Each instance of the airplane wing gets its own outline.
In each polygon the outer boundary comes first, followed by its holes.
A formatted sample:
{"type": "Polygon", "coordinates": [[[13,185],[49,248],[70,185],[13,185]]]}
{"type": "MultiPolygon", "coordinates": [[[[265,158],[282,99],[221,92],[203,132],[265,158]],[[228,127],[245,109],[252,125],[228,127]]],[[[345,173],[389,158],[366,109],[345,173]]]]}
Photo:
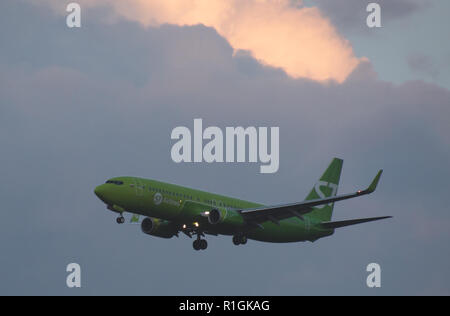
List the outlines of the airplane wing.
{"type": "Polygon", "coordinates": [[[313,211],[313,208],[320,205],[330,204],[339,201],[349,199],[368,194],[373,193],[377,186],[382,173],[381,169],[377,174],[368,188],[364,190],[359,190],[354,193],[341,195],[320,199],[309,200],[301,202],[295,203],[248,209],[242,210],[240,213],[248,223],[259,224],[270,220],[278,225],[280,220],[293,217],[297,217],[303,220],[303,215],[313,211]]]}

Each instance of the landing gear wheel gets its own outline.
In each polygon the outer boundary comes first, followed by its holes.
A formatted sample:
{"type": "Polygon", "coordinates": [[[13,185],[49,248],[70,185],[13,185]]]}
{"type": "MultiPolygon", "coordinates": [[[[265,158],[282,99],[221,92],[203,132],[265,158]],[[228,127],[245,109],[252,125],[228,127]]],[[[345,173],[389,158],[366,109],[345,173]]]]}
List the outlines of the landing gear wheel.
{"type": "Polygon", "coordinates": [[[124,224],[125,222],[125,218],[122,216],[121,216],[117,218],[116,221],[118,224],[124,224]]]}
{"type": "Polygon", "coordinates": [[[198,251],[199,250],[200,250],[199,240],[195,240],[193,243],[193,246],[194,250],[198,251]]]}
{"type": "Polygon", "coordinates": [[[247,242],[247,237],[242,235],[237,235],[233,236],[232,240],[234,245],[242,245],[240,244],[245,245],[247,242]]]}
{"type": "Polygon", "coordinates": [[[201,250],[203,250],[207,249],[207,247],[208,245],[206,240],[204,239],[203,239],[199,241],[199,245],[201,250]]]}
{"type": "Polygon", "coordinates": [[[193,246],[194,250],[198,251],[199,250],[206,250],[208,245],[206,240],[204,239],[198,239],[193,242],[193,246]]]}

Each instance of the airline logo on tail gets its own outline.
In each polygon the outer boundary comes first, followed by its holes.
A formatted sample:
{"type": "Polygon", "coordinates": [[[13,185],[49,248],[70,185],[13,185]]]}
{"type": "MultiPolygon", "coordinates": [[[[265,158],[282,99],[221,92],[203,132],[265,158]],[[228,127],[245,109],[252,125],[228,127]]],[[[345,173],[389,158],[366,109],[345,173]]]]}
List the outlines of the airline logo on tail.
{"type": "MultiPolygon", "coordinates": [[[[334,183],[323,181],[318,181],[315,185],[314,189],[316,193],[321,199],[332,196],[336,196],[338,185],[334,183]],[[323,187],[331,189],[331,194],[328,193],[330,192],[323,192],[322,189],[323,187]]],[[[326,204],[324,205],[316,206],[316,208],[322,209],[325,207],[330,205],[331,204],[326,204]]]]}

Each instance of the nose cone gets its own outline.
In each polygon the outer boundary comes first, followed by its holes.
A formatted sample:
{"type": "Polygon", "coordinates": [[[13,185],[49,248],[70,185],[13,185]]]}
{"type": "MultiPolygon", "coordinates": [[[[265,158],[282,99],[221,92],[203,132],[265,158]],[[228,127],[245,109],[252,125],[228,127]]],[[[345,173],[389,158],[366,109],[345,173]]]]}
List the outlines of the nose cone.
{"type": "Polygon", "coordinates": [[[105,201],[105,187],[104,185],[100,185],[95,188],[94,192],[97,197],[103,201],[105,201]]]}

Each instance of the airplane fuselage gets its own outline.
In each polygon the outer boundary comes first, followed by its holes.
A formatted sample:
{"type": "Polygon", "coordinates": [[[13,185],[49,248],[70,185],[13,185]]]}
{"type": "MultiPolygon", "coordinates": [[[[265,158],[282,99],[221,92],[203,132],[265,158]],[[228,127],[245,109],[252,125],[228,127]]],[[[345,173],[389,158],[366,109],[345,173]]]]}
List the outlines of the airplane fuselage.
{"type": "Polygon", "coordinates": [[[238,210],[261,207],[262,204],[251,202],[181,186],[148,179],[132,177],[118,177],[110,180],[106,183],[97,187],[94,193],[113,211],[119,213],[125,212],[168,221],[174,224],[179,231],[196,229],[208,234],[219,235],[217,234],[232,235],[242,234],[251,239],[260,241],[281,243],[286,242],[313,241],[332,234],[334,230],[321,228],[318,221],[306,215],[302,219],[295,217],[281,220],[277,223],[268,221],[256,226],[242,225],[238,230],[235,226],[221,225],[212,225],[205,214],[214,209],[231,210],[238,210]]]}

